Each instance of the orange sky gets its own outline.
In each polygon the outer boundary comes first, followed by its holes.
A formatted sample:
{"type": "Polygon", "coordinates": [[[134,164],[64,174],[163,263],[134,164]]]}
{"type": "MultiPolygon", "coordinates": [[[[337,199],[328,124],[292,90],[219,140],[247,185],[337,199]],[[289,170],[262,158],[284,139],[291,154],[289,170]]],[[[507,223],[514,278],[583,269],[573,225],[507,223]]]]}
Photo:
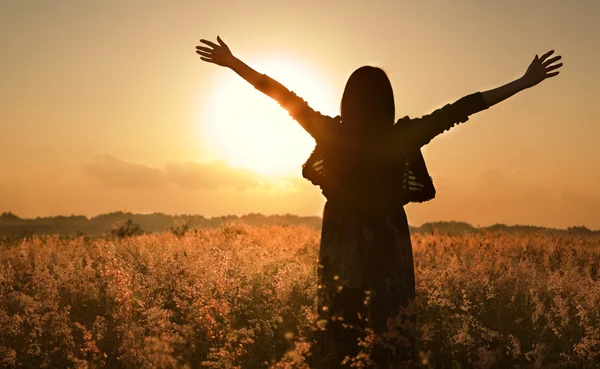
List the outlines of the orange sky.
{"type": "Polygon", "coordinates": [[[368,63],[386,69],[394,87],[397,116],[420,116],[472,92],[495,87],[522,75],[534,55],[554,48],[565,62],[560,75],[474,116],[467,122],[435,139],[422,150],[439,195],[428,203],[406,206],[410,224],[437,220],[459,220],[481,225],[497,223],[541,225],[559,227],[581,225],[600,229],[600,123],[600,70],[600,2],[596,1],[301,1],[121,1],[4,1],[0,2],[0,43],[3,47],[0,80],[0,208],[24,217],[64,214],[93,214],[124,209],[135,212],[197,213],[209,216],[251,212],[320,215],[324,201],[319,190],[300,177],[300,165],[312,150],[311,138],[279,111],[277,104],[261,96],[232,72],[200,61],[194,50],[199,38],[214,39],[218,33],[241,59],[281,81],[324,113],[336,115],[344,85],[352,70],[368,63]],[[260,170],[272,161],[277,171],[260,170]]]}

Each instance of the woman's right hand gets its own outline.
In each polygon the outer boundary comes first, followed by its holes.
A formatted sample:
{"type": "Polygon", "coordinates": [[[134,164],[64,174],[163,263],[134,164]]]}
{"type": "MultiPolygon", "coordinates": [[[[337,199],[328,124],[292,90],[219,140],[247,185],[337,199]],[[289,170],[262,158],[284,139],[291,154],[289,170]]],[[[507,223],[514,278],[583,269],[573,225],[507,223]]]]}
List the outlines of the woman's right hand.
{"type": "Polygon", "coordinates": [[[542,55],[542,57],[535,56],[525,73],[521,78],[526,88],[532,87],[544,80],[555,76],[560,73],[559,68],[562,67],[563,63],[553,64],[557,61],[561,59],[561,56],[556,56],[549,59],[547,58],[554,53],[554,49],[542,55]]]}
{"type": "Polygon", "coordinates": [[[233,55],[229,48],[222,40],[218,35],[217,38],[218,45],[207,40],[201,39],[200,42],[210,47],[200,45],[196,46],[196,53],[200,55],[200,59],[204,61],[226,67],[231,67],[236,59],[233,55]]]}

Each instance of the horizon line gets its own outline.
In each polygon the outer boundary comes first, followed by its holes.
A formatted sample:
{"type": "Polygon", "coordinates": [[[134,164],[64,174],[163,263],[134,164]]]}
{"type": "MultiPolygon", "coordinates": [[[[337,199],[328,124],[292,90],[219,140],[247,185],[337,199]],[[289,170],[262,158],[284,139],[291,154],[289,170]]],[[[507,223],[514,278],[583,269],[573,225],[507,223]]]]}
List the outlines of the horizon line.
{"type": "MultiPolygon", "coordinates": [[[[131,212],[124,209],[105,213],[99,213],[93,216],[87,216],[82,214],[39,216],[32,218],[21,217],[10,211],[2,211],[0,214],[0,219],[7,217],[13,217],[19,220],[29,221],[33,221],[41,219],[58,218],[84,218],[88,221],[102,216],[120,214],[124,215],[141,216],[163,215],[174,218],[177,217],[202,217],[210,220],[219,218],[234,217],[241,218],[250,216],[275,217],[285,217],[287,216],[301,218],[315,218],[322,219],[322,216],[316,215],[301,215],[290,213],[267,214],[255,212],[240,214],[230,214],[215,216],[206,216],[201,214],[181,213],[147,212],[131,212]]],[[[439,224],[458,223],[470,226],[475,229],[491,228],[495,226],[514,227],[522,227],[541,228],[549,230],[568,230],[572,228],[584,228],[596,232],[600,232],[600,229],[596,230],[589,228],[584,225],[574,225],[563,228],[559,228],[540,225],[524,224],[515,224],[495,223],[487,226],[483,226],[459,220],[440,220],[425,222],[418,226],[409,224],[409,226],[417,228],[432,224],[439,224]]]]}

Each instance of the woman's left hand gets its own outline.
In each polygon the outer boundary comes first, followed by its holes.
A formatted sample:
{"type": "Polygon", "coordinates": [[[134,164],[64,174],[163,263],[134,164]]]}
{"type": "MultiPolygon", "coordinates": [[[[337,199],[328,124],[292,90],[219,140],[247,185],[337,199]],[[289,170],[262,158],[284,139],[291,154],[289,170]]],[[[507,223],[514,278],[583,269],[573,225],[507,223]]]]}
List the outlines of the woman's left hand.
{"type": "Polygon", "coordinates": [[[525,73],[521,78],[522,81],[527,88],[532,87],[536,85],[545,79],[553,77],[559,74],[558,68],[559,68],[563,65],[562,63],[556,64],[552,64],[561,59],[561,56],[556,56],[549,59],[547,58],[555,52],[551,50],[540,57],[539,59],[537,54],[525,73]]]}
{"type": "Polygon", "coordinates": [[[223,42],[219,36],[217,36],[217,41],[219,45],[207,40],[201,39],[200,42],[210,47],[200,46],[201,45],[196,46],[196,53],[201,56],[201,60],[212,63],[222,66],[227,67],[231,67],[236,59],[235,58],[227,45],[223,42]]]}

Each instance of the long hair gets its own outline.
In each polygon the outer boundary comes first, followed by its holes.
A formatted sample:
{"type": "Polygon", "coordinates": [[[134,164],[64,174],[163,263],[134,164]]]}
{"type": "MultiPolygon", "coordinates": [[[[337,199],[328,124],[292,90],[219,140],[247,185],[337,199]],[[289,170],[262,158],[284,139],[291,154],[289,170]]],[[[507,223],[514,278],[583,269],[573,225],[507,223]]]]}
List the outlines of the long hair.
{"type": "Polygon", "coordinates": [[[399,171],[390,171],[390,163],[379,160],[373,155],[373,146],[377,144],[378,139],[394,126],[395,108],[392,86],[389,79],[382,69],[370,66],[363,66],[354,71],[350,76],[346,84],[340,105],[341,115],[341,128],[338,132],[339,136],[327,143],[323,143],[322,152],[328,178],[328,185],[335,193],[328,191],[331,196],[347,196],[343,193],[369,192],[368,187],[376,187],[382,183],[392,182],[383,178],[391,176],[398,176],[399,171]]]}
{"type": "Polygon", "coordinates": [[[363,66],[354,71],[349,78],[346,84],[343,94],[340,107],[341,113],[341,119],[347,131],[354,135],[368,135],[376,131],[383,126],[389,126],[394,124],[395,116],[395,107],[393,91],[389,78],[383,70],[379,68],[371,66],[363,66]]]}
{"type": "MultiPolygon", "coordinates": [[[[394,97],[391,83],[385,72],[381,68],[370,66],[363,66],[354,71],[350,76],[346,84],[342,97],[340,106],[341,114],[341,137],[338,137],[338,144],[325,153],[329,163],[330,170],[342,179],[357,171],[364,171],[367,167],[375,170],[373,161],[370,154],[372,149],[372,145],[376,144],[376,140],[394,125],[395,113],[394,97]]],[[[348,177],[342,180],[347,181],[348,177]]]]}

